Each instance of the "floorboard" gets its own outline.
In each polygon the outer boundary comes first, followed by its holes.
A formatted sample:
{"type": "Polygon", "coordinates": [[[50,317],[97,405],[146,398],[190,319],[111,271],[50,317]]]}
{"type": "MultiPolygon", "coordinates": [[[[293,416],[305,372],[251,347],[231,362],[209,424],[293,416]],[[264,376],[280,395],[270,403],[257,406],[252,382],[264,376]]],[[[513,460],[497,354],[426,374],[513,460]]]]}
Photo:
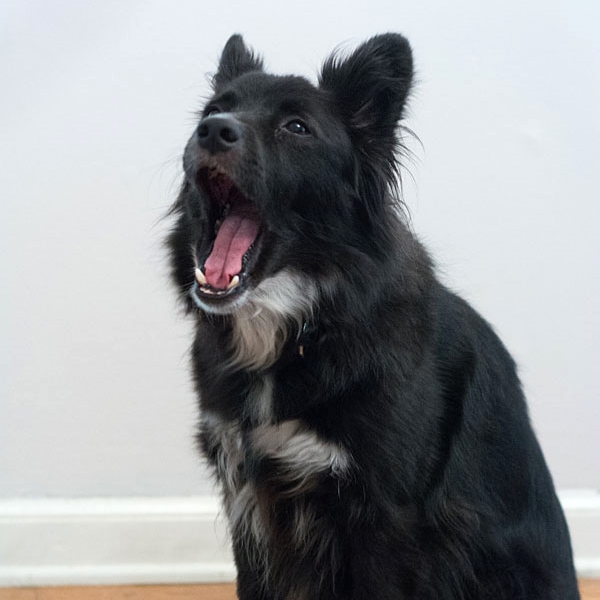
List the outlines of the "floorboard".
{"type": "Polygon", "coordinates": [[[600,600],[600,580],[596,579],[590,579],[586,580],[580,580],[580,588],[581,596],[582,600],[600,600]]]}
{"type": "MultiPolygon", "coordinates": [[[[213,584],[209,585],[153,586],[114,586],[80,587],[28,588],[13,589],[5,588],[0,588],[0,600],[236,600],[235,586],[231,584],[213,584]]],[[[580,585],[582,600],[600,600],[600,580],[581,580],[580,585]]]]}

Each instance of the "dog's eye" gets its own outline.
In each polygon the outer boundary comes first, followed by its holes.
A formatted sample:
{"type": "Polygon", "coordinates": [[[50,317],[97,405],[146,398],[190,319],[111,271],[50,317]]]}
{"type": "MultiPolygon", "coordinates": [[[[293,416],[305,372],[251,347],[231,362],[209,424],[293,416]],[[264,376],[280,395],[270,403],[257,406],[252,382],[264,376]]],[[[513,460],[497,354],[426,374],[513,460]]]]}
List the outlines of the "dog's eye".
{"type": "Polygon", "coordinates": [[[293,134],[303,136],[310,135],[310,131],[308,127],[304,122],[299,119],[293,119],[284,125],[284,128],[289,132],[293,134]]]}

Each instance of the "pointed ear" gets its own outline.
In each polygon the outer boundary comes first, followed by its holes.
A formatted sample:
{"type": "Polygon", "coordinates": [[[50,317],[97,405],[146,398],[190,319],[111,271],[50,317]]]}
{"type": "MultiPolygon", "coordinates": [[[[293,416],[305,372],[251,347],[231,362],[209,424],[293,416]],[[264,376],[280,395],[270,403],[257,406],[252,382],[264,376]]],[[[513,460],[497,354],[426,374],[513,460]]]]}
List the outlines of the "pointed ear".
{"type": "Polygon", "coordinates": [[[251,49],[247,48],[241,35],[235,34],[230,37],[225,46],[222,52],[217,73],[213,76],[213,87],[217,88],[229,82],[239,76],[247,72],[256,71],[262,71],[263,67],[263,63],[261,58],[255,55],[251,49]]]}
{"type": "Polygon", "coordinates": [[[346,59],[335,53],[327,59],[323,66],[320,78],[320,87],[332,93],[343,116],[354,132],[363,138],[365,142],[376,140],[380,142],[395,139],[394,133],[398,122],[402,116],[405,104],[411,85],[413,73],[413,65],[411,48],[407,40],[399,34],[384,34],[372,38],[360,46],[346,59]]]}

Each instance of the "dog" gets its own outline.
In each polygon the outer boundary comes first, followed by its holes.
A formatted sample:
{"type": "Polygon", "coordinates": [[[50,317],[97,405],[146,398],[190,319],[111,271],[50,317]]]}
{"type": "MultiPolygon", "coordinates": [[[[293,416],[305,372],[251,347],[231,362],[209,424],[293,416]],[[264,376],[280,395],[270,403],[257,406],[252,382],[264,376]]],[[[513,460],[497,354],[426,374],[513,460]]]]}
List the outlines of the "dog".
{"type": "Polygon", "coordinates": [[[174,223],[167,239],[174,281],[196,326],[191,361],[201,409],[199,444],[216,475],[230,527],[240,600],[574,600],[579,598],[568,531],[550,474],[529,421],[527,407],[512,358],[486,321],[437,279],[430,256],[408,227],[400,195],[400,161],[404,153],[402,121],[413,78],[412,50],[404,36],[390,33],[374,36],[349,53],[336,52],[324,61],[317,85],[301,77],[266,74],[261,58],[236,34],[227,41],[212,81],[213,92],[185,149],[183,185],[171,212],[174,223]]]}

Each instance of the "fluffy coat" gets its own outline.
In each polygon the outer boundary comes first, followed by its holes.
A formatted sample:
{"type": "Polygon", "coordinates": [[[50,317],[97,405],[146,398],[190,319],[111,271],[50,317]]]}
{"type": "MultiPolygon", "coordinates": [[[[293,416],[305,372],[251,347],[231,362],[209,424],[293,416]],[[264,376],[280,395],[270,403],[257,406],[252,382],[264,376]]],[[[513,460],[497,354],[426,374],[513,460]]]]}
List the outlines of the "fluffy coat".
{"type": "Polygon", "coordinates": [[[172,212],[177,222],[168,239],[175,282],[196,326],[192,365],[201,406],[200,444],[218,479],[230,525],[241,600],[576,600],[578,594],[567,527],[542,453],[532,430],[514,362],[492,329],[471,307],[437,281],[429,256],[404,222],[398,191],[401,122],[413,75],[411,48],[403,36],[388,33],[368,40],[347,57],[335,54],[325,61],[317,87],[301,77],[265,74],[261,60],[235,35],[223,51],[210,98],[184,153],[185,180],[172,212]]]}

